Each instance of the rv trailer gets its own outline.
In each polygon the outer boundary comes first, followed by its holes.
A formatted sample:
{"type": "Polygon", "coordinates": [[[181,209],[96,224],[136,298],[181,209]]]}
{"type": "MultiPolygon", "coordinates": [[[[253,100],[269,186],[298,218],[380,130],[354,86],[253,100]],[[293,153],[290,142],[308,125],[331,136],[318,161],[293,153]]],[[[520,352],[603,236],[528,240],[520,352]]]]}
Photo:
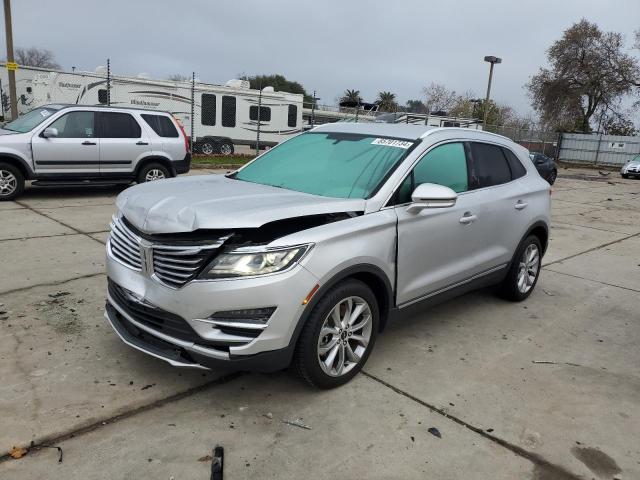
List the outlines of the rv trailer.
{"type": "MultiPolygon", "coordinates": [[[[17,89],[19,113],[23,113],[36,107],[47,104],[107,105],[168,111],[181,121],[194,142],[194,147],[207,153],[214,153],[216,148],[224,153],[233,153],[233,145],[255,145],[258,133],[258,118],[260,122],[260,146],[273,146],[302,130],[302,95],[275,91],[269,86],[261,91],[249,88],[249,81],[231,80],[225,86],[196,82],[194,86],[193,124],[195,132],[191,132],[191,107],[192,85],[190,81],[175,81],[111,76],[108,90],[106,71],[86,72],[64,72],[21,66],[17,72],[17,89]]],[[[3,107],[8,107],[8,82],[5,68],[1,68],[3,107]]]]}

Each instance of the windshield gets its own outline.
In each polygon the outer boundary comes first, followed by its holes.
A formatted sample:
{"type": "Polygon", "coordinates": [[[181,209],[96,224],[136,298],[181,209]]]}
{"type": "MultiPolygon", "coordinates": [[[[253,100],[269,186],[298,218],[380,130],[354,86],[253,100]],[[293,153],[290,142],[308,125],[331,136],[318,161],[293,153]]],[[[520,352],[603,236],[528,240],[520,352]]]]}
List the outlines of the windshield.
{"type": "Polygon", "coordinates": [[[360,134],[330,133],[322,133],[309,132],[300,135],[267,152],[235,174],[232,178],[316,195],[339,198],[369,198],[388,174],[406,155],[413,142],[400,139],[383,138],[360,134]]]}
{"type": "Polygon", "coordinates": [[[4,126],[3,129],[21,133],[25,133],[33,129],[58,110],[54,108],[42,107],[30,111],[4,126]]]}

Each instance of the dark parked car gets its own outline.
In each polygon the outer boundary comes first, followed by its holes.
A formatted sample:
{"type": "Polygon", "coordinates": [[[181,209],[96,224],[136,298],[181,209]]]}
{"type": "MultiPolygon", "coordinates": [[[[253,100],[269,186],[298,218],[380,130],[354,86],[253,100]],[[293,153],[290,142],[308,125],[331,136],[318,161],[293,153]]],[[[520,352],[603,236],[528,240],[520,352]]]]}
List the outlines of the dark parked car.
{"type": "Polygon", "coordinates": [[[530,157],[534,164],[541,177],[545,179],[550,185],[553,185],[557,177],[557,166],[553,159],[541,153],[534,152],[530,152],[530,157]]]}

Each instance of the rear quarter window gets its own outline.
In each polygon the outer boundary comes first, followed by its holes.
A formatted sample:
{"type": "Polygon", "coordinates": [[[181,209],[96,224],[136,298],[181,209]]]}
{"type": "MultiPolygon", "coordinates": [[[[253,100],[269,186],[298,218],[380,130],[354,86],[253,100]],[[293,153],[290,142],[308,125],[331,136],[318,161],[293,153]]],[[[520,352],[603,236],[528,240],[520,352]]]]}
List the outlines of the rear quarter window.
{"type": "Polygon", "coordinates": [[[518,157],[508,148],[503,148],[503,152],[505,155],[511,169],[513,179],[520,178],[526,174],[526,168],[522,164],[518,157]]]}
{"type": "Polygon", "coordinates": [[[176,138],[180,136],[174,124],[169,117],[161,115],[141,114],[143,119],[154,131],[158,136],[166,138],[176,138]]]}
{"type": "Polygon", "coordinates": [[[490,144],[476,142],[472,142],[470,145],[473,163],[472,183],[473,188],[482,188],[499,185],[512,181],[511,170],[501,147],[490,144]]]}

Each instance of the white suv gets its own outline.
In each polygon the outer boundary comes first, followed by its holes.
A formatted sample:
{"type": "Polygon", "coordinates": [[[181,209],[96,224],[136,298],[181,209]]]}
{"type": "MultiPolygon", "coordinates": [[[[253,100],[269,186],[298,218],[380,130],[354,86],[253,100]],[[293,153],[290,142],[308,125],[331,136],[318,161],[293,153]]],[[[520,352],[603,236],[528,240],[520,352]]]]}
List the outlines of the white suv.
{"type": "Polygon", "coordinates": [[[516,301],[526,300],[536,285],[549,233],[550,186],[536,171],[527,150],[502,136],[460,128],[433,128],[408,125],[336,123],[319,127],[280,144],[233,174],[186,177],[132,187],[119,195],[107,248],[108,297],[105,316],[125,343],[176,366],[274,370],[293,364],[304,379],[320,387],[332,387],[350,380],[362,367],[373,348],[377,334],[391,316],[415,304],[432,303],[484,285],[498,285],[503,296],[516,301]]]}
{"type": "Polygon", "coordinates": [[[21,194],[26,180],[34,180],[33,185],[39,185],[131,182],[135,180],[139,183],[175,176],[189,171],[191,161],[188,140],[182,127],[170,113],[137,109],[68,105],[47,105],[35,109],[4,126],[0,131],[0,200],[12,200],[21,194]]]}

